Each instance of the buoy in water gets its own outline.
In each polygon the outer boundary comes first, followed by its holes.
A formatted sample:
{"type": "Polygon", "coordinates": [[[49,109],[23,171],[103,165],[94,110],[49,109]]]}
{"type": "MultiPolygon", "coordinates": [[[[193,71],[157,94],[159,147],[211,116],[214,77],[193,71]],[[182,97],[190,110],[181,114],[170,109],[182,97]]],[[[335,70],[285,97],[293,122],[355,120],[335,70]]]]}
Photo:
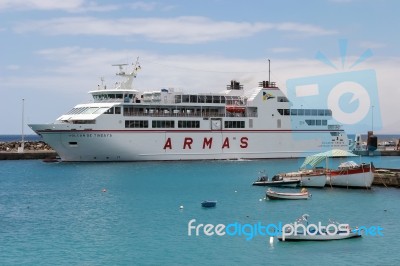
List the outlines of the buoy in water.
{"type": "Polygon", "coordinates": [[[185,207],[182,205],[181,204],[180,209],[183,209],[185,207]]]}
{"type": "Polygon", "coordinates": [[[106,192],[108,191],[104,188],[103,187],[102,192],[106,192]]]}

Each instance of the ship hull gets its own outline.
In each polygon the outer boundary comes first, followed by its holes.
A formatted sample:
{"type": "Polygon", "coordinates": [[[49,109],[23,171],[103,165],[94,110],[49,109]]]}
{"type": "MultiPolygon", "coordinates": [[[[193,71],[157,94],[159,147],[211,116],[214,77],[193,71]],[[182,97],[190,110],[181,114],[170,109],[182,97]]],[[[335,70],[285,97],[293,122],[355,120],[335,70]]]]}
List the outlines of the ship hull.
{"type": "Polygon", "coordinates": [[[255,159],[282,158],[293,158],[304,157],[314,153],[334,148],[347,149],[346,145],[326,145],[323,139],[329,138],[329,132],[313,132],[313,138],[301,140],[297,135],[304,135],[304,132],[281,131],[211,131],[204,130],[198,131],[158,131],[144,130],[140,131],[114,130],[90,130],[86,131],[54,130],[44,129],[44,125],[30,125],[58,154],[62,161],[146,161],[193,160],[255,159]]]}

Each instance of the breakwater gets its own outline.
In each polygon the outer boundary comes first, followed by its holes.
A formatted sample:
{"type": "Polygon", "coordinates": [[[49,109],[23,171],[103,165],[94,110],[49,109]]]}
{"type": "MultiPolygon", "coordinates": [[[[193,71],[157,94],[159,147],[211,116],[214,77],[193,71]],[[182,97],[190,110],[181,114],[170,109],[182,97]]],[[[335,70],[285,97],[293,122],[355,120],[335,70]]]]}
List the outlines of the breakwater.
{"type": "Polygon", "coordinates": [[[44,159],[53,158],[57,156],[57,154],[49,145],[42,141],[28,141],[24,142],[24,147],[23,151],[18,151],[21,146],[21,141],[13,141],[11,142],[0,142],[0,160],[9,160],[32,159],[44,159]]]}
{"type": "Polygon", "coordinates": [[[395,187],[400,188],[400,169],[382,168],[376,168],[374,174],[374,180],[372,185],[376,186],[395,187]]]}
{"type": "Polygon", "coordinates": [[[400,156],[400,150],[396,150],[392,149],[394,150],[380,150],[370,151],[366,150],[356,151],[352,151],[354,154],[362,156],[400,156]]]}

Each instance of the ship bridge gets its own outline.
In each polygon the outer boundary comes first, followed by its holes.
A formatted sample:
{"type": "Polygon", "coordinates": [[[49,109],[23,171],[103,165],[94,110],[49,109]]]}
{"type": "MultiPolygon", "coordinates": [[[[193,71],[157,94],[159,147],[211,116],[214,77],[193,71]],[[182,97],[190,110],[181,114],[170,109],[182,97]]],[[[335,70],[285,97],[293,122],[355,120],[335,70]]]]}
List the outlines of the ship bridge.
{"type": "Polygon", "coordinates": [[[138,97],[139,92],[136,90],[131,89],[129,90],[113,89],[109,90],[105,89],[101,90],[90,91],[89,94],[91,94],[95,103],[113,102],[113,103],[117,102],[132,103],[137,101],[139,96],[138,97]]]}

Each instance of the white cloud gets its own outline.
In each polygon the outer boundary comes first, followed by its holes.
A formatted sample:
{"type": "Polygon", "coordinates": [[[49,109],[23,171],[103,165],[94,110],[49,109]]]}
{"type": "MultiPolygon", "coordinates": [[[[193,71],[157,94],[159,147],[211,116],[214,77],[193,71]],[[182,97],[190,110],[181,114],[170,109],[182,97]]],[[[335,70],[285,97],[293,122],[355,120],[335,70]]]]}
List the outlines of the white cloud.
{"type": "Polygon", "coordinates": [[[84,5],[84,0],[73,0],[63,1],[43,0],[0,0],[0,9],[7,9],[11,8],[18,9],[33,9],[46,10],[61,9],[68,10],[80,8],[84,5]]]}
{"type": "Polygon", "coordinates": [[[128,18],[111,20],[94,18],[94,17],[66,17],[39,21],[26,21],[17,25],[14,29],[17,33],[32,32],[38,32],[50,35],[98,35],[121,36],[143,36],[154,41],[164,43],[199,43],[218,40],[223,40],[250,36],[263,31],[279,31],[299,33],[303,35],[319,35],[334,34],[334,31],[324,29],[315,25],[296,23],[263,23],[259,22],[253,23],[245,22],[217,21],[204,17],[182,17],[163,19],[165,18],[128,18]]]}
{"type": "Polygon", "coordinates": [[[82,0],[66,0],[62,1],[46,0],[0,0],[0,10],[10,9],[23,10],[42,10],[46,11],[55,10],[63,10],[69,12],[99,11],[108,11],[118,9],[118,6],[114,5],[103,5],[101,6],[92,1],[82,0]]]}
{"type": "Polygon", "coordinates": [[[337,32],[333,30],[327,30],[315,25],[309,24],[294,23],[290,22],[285,22],[287,23],[281,23],[275,24],[276,30],[285,31],[295,32],[304,34],[309,35],[327,35],[336,34],[337,32]]]}

